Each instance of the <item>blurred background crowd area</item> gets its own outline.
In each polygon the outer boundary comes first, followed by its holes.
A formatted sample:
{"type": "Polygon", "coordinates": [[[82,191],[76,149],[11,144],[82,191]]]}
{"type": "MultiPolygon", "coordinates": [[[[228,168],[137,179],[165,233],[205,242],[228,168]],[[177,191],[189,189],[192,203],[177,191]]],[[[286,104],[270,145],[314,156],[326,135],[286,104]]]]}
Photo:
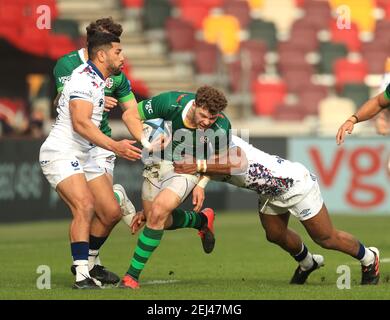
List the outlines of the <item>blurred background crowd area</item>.
{"type": "MultiPolygon", "coordinates": [[[[85,46],[85,28],[91,21],[110,16],[122,25],[124,30],[121,40],[127,61],[125,71],[138,101],[165,91],[176,90],[195,91],[198,86],[205,84],[216,86],[226,93],[229,103],[227,114],[231,117],[234,127],[249,129],[253,136],[335,135],[337,127],[364,102],[378,92],[384,73],[390,70],[390,40],[390,0],[99,0],[0,0],[0,52],[1,66],[0,89],[0,136],[26,136],[41,137],[47,134],[56,115],[52,102],[56,94],[52,71],[57,59],[67,53],[85,46]],[[37,22],[48,8],[50,9],[50,29],[40,28],[37,22]]],[[[114,135],[126,135],[126,130],[120,119],[122,110],[113,110],[111,120],[114,135]]],[[[371,123],[358,125],[358,133],[367,135],[376,133],[371,123]]]]}

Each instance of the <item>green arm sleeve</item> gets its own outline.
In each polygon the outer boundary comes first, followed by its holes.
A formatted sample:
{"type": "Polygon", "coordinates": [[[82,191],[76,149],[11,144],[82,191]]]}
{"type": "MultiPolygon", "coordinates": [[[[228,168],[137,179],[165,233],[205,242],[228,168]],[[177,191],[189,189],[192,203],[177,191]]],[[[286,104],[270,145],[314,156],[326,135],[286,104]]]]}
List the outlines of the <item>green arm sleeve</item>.
{"type": "Polygon", "coordinates": [[[126,77],[124,73],[122,72],[118,80],[118,85],[115,90],[114,93],[114,97],[120,102],[126,102],[131,100],[135,98],[135,97],[131,90],[131,86],[130,82],[126,77]]]}
{"type": "Polygon", "coordinates": [[[171,103],[172,94],[168,93],[163,93],[150,99],[144,100],[138,103],[138,110],[142,120],[161,118],[168,120],[168,116],[171,110],[177,106],[171,103]]]}
{"type": "Polygon", "coordinates": [[[390,84],[388,84],[385,90],[384,95],[387,100],[390,100],[390,84]]]}
{"type": "Polygon", "coordinates": [[[56,86],[56,88],[58,93],[62,91],[65,83],[70,77],[73,71],[69,64],[66,63],[64,58],[60,58],[57,62],[54,68],[53,72],[55,80],[56,86]]]}

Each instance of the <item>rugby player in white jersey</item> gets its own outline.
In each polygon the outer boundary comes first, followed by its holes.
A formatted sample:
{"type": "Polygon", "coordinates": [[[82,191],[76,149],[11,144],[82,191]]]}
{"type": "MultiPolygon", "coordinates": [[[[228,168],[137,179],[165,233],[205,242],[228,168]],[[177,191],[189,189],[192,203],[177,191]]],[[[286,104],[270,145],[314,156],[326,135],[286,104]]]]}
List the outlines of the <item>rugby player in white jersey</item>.
{"type": "Polygon", "coordinates": [[[132,161],[141,158],[141,150],[131,145],[136,141],[126,140],[116,141],[103,134],[99,129],[104,107],[104,95],[105,79],[112,74],[118,74],[122,68],[124,59],[119,38],[109,33],[97,33],[88,40],[88,52],[89,60],[74,70],[69,81],[66,82],[58,105],[58,117],[48,137],[41,147],[39,159],[44,175],[52,186],[71,210],[73,217],[70,227],[70,233],[71,251],[76,269],[76,278],[73,288],[78,289],[91,289],[100,288],[89,273],[94,266],[94,260],[88,264],[89,248],[89,240],[93,238],[98,251],[109,235],[112,229],[122,217],[121,209],[115,198],[111,183],[105,174],[105,170],[98,165],[93,157],[93,150],[97,146],[113,152],[119,156],[132,161]]]}
{"type": "Polygon", "coordinates": [[[289,253],[299,264],[290,282],[292,284],[303,284],[313,271],[324,265],[324,257],[310,253],[298,234],[288,228],[288,221],[291,214],[297,217],[303,225],[312,239],[323,248],[335,250],[345,253],[360,261],[362,268],[361,284],[377,284],[379,279],[379,250],[373,247],[367,248],[351,235],[345,232],[334,228],[321,195],[317,178],[306,169],[301,163],[291,162],[280,157],[268,154],[258,149],[236,136],[232,136],[232,143],[229,148],[229,153],[222,157],[196,163],[192,161],[174,163],[175,171],[182,174],[194,174],[198,172],[210,175],[214,179],[257,192],[259,196],[259,216],[266,233],[267,240],[276,244],[289,253]]]}

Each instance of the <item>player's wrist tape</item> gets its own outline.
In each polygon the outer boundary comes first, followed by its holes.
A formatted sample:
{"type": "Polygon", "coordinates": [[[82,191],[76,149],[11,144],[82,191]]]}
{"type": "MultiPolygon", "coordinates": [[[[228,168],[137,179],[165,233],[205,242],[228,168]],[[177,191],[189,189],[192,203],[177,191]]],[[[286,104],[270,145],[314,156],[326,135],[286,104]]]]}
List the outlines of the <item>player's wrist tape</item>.
{"type": "Polygon", "coordinates": [[[207,170],[207,164],[206,160],[197,160],[197,172],[201,173],[205,173],[207,170]]]}
{"type": "MultiPolygon", "coordinates": [[[[358,123],[359,122],[359,118],[355,115],[352,115],[351,118],[355,118],[356,122],[354,123],[358,123]]],[[[352,122],[352,121],[351,120],[351,122],[352,122]]]]}
{"type": "Polygon", "coordinates": [[[204,189],[210,180],[210,178],[206,176],[202,176],[197,184],[197,186],[198,186],[204,189]]]}
{"type": "Polygon", "coordinates": [[[148,150],[152,149],[151,148],[151,144],[148,140],[148,139],[144,137],[144,138],[141,139],[141,143],[145,149],[146,148],[148,150]]]}

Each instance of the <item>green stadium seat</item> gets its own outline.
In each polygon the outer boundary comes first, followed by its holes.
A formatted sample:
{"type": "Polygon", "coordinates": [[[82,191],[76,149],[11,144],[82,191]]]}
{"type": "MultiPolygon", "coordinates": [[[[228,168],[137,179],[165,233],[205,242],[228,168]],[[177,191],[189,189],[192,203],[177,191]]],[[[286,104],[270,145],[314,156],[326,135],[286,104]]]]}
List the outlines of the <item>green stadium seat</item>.
{"type": "Polygon", "coordinates": [[[160,30],[165,29],[166,22],[167,18],[171,16],[171,11],[172,7],[169,0],[145,0],[144,5],[144,17],[143,15],[144,28],[147,30],[160,30]]]}
{"type": "Polygon", "coordinates": [[[53,23],[53,30],[52,28],[53,33],[61,34],[65,34],[69,36],[74,40],[78,39],[80,37],[79,26],[77,22],[77,21],[69,19],[55,19],[53,23]]]}
{"type": "Polygon", "coordinates": [[[261,20],[252,20],[249,24],[248,28],[250,35],[250,39],[257,40],[261,40],[265,42],[270,50],[275,50],[277,46],[277,42],[278,42],[276,34],[277,34],[276,25],[272,22],[268,22],[261,20]]]}
{"type": "Polygon", "coordinates": [[[340,96],[345,97],[351,99],[355,104],[358,108],[370,98],[370,91],[369,87],[362,83],[361,84],[353,83],[355,84],[349,83],[351,84],[345,84],[340,96]]]}
{"type": "Polygon", "coordinates": [[[345,45],[344,44],[327,42],[324,42],[320,44],[319,53],[320,51],[321,60],[318,66],[318,71],[321,73],[328,74],[332,74],[333,72],[333,65],[335,61],[339,58],[344,57],[347,55],[348,51],[345,45]]]}

